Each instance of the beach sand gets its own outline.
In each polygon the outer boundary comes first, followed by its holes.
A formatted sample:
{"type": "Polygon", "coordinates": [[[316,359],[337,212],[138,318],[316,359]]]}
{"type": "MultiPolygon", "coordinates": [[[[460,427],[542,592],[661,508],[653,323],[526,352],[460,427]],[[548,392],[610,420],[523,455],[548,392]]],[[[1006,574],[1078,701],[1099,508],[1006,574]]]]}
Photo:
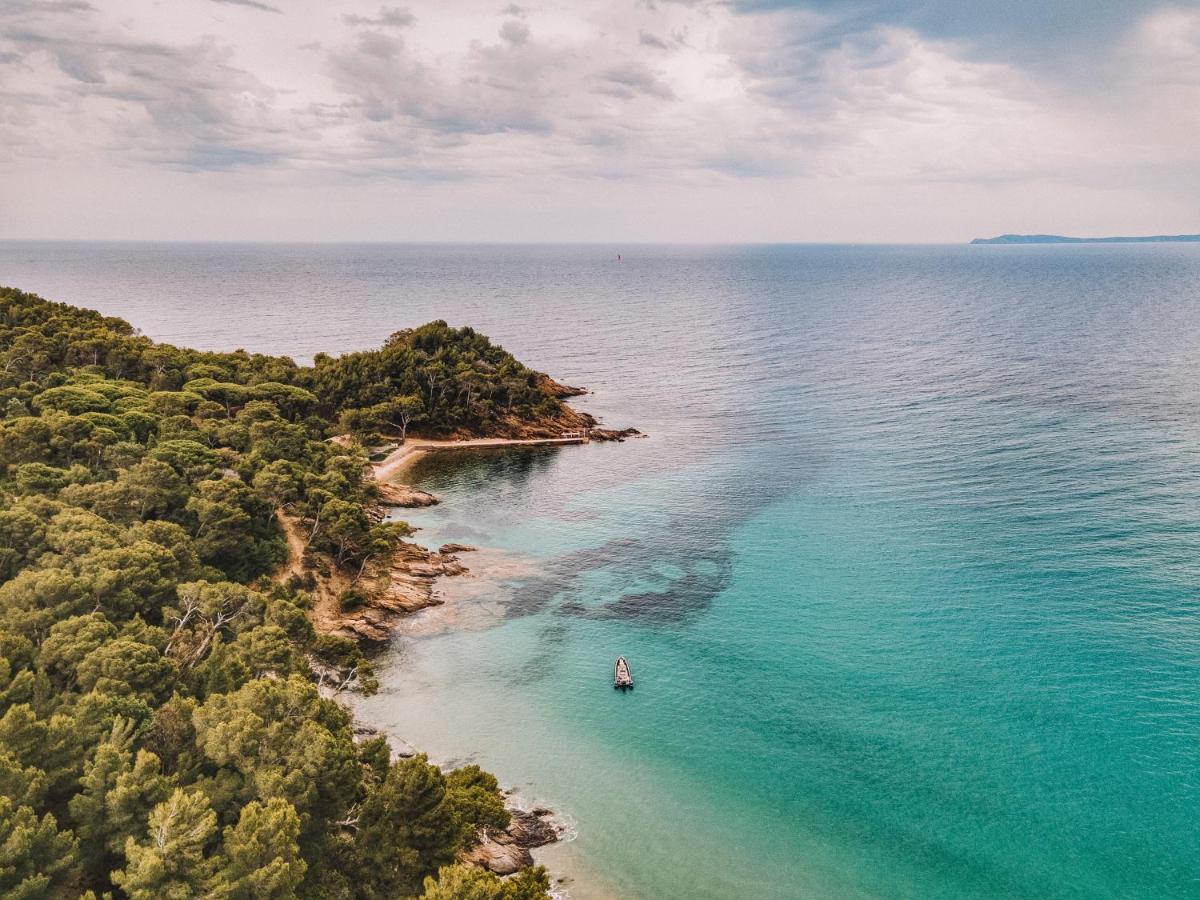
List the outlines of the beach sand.
{"type": "Polygon", "coordinates": [[[481,450],[515,447],[555,446],[585,443],[582,438],[507,439],[499,438],[488,438],[464,440],[442,440],[418,438],[410,438],[385,458],[372,466],[376,480],[382,482],[394,480],[404,472],[426,453],[439,451],[472,449],[481,450]]]}

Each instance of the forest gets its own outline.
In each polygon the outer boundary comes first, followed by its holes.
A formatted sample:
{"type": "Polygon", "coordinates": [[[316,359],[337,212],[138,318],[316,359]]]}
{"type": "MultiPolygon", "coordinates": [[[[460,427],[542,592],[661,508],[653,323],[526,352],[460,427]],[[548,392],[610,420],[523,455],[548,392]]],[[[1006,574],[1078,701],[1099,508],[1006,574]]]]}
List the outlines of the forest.
{"type": "Polygon", "coordinates": [[[501,434],[514,424],[557,414],[563,407],[544,378],[477,333],[436,322],[392,335],[380,350],[317,359],[308,368],[278,356],[194,351],[154,342],[120,319],[0,287],[0,896],[15,898],[425,898],[429,900],[519,900],[548,896],[548,875],[531,867],[506,880],[454,862],[484,829],[503,829],[509,820],[496,779],[473,765],[445,773],[422,756],[395,760],[383,737],[356,741],[349,714],[326,683],[330,671],[340,689],[373,690],[370,666],[354,641],[314,632],[304,579],[277,577],[288,555],[278,516],[285,513],[304,523],[313,556],[352,573],[392,549],[408,528],[370,515],[375,493],[364,448],[381,434],[501,434]]]}

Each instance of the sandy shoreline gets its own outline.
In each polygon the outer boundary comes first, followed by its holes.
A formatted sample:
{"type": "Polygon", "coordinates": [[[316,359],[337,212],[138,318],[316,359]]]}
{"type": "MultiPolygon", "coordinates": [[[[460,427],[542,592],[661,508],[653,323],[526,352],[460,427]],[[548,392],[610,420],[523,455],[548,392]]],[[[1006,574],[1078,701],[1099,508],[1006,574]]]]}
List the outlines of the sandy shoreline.
{"type": "Polygon", "coordinates": [[[559,446],[586,443],[583,437],[565,437],[560,438],[520,439],[488,438],[461,440],[443,440],[411,438],[383,459],[373,465],[375,479],[380,482],[392,481],[428,452],[474,449],[482,450],[516,447],[559,446]]]}

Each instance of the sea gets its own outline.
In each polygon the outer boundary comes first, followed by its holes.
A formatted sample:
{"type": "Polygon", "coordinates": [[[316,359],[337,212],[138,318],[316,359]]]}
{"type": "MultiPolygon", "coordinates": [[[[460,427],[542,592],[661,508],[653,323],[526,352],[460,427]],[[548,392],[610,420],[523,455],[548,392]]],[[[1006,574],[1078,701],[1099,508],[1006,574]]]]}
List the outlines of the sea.
{"type": "Polygon", "coordinates": [[[309,359],[380,345],[392,332],[438,318],[483,331],[529,365],[592,392],[572,402],[612,427],[636,426],[647,438],[578,447],[426,456],[409,475],[443,503],[404,514],[425,544],[468,543],[471,574],[442,582],[443,605],[415,616],[378,661],[382,690],[356,703],[357,714],[449,766],[476,761],[517,791],[518,802],[554,809],[569,839],[538,854],[572,900],[793,900],[797,898],[1200,898],[1200,245],[976,246],[458,246],[0,242],[0,282],[123,317],[155,339],[214,350],[245,349],[309,359]],[[615,656],[628,658],[636,688],[612,689],[615,656]]]}

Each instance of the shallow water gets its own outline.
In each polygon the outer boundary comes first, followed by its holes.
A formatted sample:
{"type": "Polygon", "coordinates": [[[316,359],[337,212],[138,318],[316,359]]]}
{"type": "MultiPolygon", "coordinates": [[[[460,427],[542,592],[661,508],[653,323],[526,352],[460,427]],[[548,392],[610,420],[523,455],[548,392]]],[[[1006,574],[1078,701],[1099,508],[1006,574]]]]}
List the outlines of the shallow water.
{"type": "Polygon", "coordinates": [[[1183,246],[979,247],[660,247],[618,248],[0,244],[0,281],[127,317],[154,337],[218,349],[237,346],[298,356],[375,346],[391,331],[437,317],[478,327],[534,366],[597,391],[576,405],[652,435],[627,444],[428,458],[413,473],[445,503],[407,516],[430,544],[451,540],[488,547],[467,578],[444,583],[449,602],[399,641],[385,663],[384,690],[363,709],[441,761],[474,759],[575,822],[578,838],[545,854],[577,898],[1016,897],[1184,897],[1200,895],[1200,668],[1200,248],[1183,246]],[[615,655],[628,656],[638,687],[626,695],[610,688],[615,655]]]}

